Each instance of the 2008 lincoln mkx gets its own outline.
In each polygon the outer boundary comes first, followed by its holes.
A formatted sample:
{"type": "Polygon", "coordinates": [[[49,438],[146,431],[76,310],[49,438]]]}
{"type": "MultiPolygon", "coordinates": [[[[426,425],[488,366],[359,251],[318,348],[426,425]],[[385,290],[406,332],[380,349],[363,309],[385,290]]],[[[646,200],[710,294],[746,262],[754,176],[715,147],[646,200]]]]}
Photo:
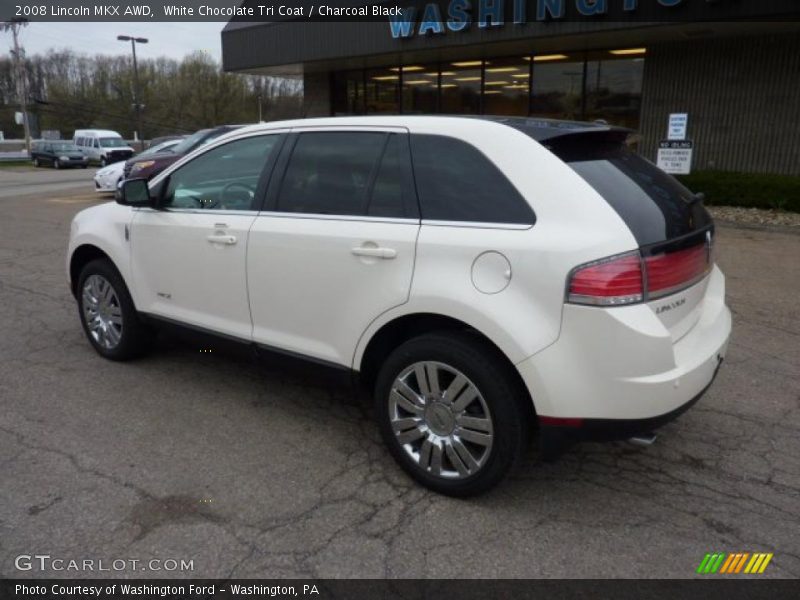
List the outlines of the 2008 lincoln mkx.
{"type": "Polygon", "coordinates": [[[709,387],[725,354],[731,327],[723,275],[713,262],[714,226],[699,197],[626,147],[629,131],[601,124],[507,118],[397,117],[311,119],[269,123],[238,129],[191,153],[151,180],[126,180],[119,201],[83,210],[73,220],[67,263],[69,278],[88,340],[101,356],[126,361],[148,350],[159,323],[170,322],[355,372],[374,399],[378,424],[390,453],[415,480],[441,493],[465,496],[489,489],[505,475],[534,431],[549,455],[579,439],[623,439],[646,433],[687,409],[709,387]]]}

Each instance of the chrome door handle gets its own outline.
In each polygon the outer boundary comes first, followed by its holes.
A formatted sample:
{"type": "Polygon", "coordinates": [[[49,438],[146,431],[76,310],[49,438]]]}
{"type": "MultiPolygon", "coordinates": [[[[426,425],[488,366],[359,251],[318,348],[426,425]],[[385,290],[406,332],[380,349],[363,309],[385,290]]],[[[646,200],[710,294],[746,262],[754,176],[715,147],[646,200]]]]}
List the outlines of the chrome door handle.
{"type": "Polygon", "coordinates": [[[352,254],[357,256],[381,258],[382,259],[395,259],[397,255],[397,251],[391,248],[368,246],[361,246],[359,247],[355,247],[351,249],[352,254]]]}
{"type": "Polygon", "coordinates": [[[213,234],[207,236],[207,240],[211,243],[220,244],[231,245],[236,244],[237,240],[235,236],[231,235],[221,234],[213,234]]]}

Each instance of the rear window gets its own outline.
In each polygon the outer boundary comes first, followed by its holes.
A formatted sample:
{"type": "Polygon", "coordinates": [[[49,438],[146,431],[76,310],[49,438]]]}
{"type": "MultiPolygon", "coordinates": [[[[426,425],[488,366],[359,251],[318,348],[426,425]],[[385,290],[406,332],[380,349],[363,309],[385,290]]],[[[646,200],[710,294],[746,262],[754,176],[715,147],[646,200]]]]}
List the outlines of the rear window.
{"type": "Polygon", "coordinates": [[[414,174],[423,219],[433,220],[532,225],[536,221],[531,207],[504,175],[483,153],[468,143],[452,137],[416,134],[411,136],[411,142],[414,174]]]}
{"type": "Polygon", "coordinates": [[[645,246],[673,239],[703,229],[711,224],[711,219],[701,202],[697,201],[693,193],[671,176],[618,142],[588,141],[576,135],[572,140],[553,140],[549,145],[550,149],[594,188],[620,216],[630,229],[640,246],[645,246]]]}

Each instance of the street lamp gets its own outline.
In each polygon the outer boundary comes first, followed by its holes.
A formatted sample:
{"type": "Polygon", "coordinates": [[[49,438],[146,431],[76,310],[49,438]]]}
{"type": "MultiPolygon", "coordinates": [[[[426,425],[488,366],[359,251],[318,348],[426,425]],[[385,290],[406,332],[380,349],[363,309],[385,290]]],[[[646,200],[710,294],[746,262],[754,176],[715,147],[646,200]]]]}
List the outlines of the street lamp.
{"type": "Polygon", "coordinates": [[[122,35],[118,35],[117,38],[120,41],[126,42],[130,41],[132,50],[134,73],[134,105],[136,112],[138,134],[140,138],[140,149],[144,150],[144,137],[141,111],[142,105],[140,101],[138,70],[136,55],[136,43],[143,44],[149,43],[147,38],[137,37],[122,35]]]}

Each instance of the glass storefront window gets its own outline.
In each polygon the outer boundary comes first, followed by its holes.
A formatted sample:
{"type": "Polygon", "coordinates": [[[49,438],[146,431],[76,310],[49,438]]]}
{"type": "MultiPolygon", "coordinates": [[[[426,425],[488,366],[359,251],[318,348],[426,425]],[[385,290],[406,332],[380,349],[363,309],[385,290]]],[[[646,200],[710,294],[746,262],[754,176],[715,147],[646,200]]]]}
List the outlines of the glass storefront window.
{"type": "Polygon", "coordinates": [[[400,67],[378,69],[368,69],[365,74],[366,100],[366,114],[391,113],[400,113],[399,106],[400,67]]]}
{"type": "Polygon", "coordinates": [[[466,60],[444,63],[441,67],[441,91],[440,112],[447,114],[481,114],[481,60],[466,60]]]}
{"type": "Polygon", "coordinates": [[[598,51],[569,53],[546,53],[524,56],[456,60],[435,64],[419,63],[334,73],[332,77],[332,114],[477,114],[523,116],[527,115],[572,120],[603,120],[611,124],[638,129],[646,48],[625,48],[598,51]]]}
{"type": "Polygon", "coordinates": [[[334,116],[339,115],[356,115],[365,113],[365,101],[364,74],[362,70],[355,70],[351,71],[337,72],[333,74],[332,89],[332,111],[334,116]]]}
{"type": "Polygon", "coordinates": [[[616,54],[616,51],[591,52],[587,58],[586,95],[586,105],[585,120],[602,119],[612,124],[638,129],[640,112],[645,50],[641,49],[640,53],[625,49],[624,54],[616,54]]]}
{"type": "Polygon", "coordinates": [[[531,109],[532,115],[558,119],[569,119],[580,120],[582,113],[582,95],[584,68],[583,56],[563,54],[542,54],[534,56],[531,109]]]}
{"type": "Polygon", "coordinates": [[[529,57],[512,57],[514,58],[494,59],[486,62],[484,70],[484,86],[483,113],[493,115],[503,115],[524,116],[528,115],[529,109],[530,64],[529,57]]]}
{"type": "Polygon", "coordinates": [[[438,64],[427,65],[415,64],[402,67],[402,111],[406,114],[430,114],[438,112],[438,91],[439,69],[438,64]]]}

